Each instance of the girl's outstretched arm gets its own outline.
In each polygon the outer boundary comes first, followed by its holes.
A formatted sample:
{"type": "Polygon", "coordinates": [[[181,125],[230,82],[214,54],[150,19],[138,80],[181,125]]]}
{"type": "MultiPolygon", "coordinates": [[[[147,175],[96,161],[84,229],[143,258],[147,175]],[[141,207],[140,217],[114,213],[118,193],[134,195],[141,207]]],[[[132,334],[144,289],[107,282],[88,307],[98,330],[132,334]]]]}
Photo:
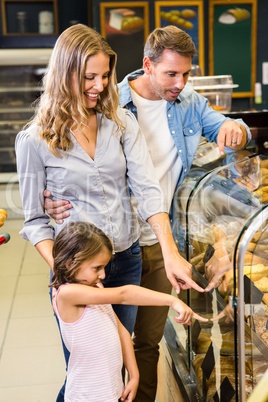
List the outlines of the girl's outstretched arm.
{"type": "Polygon", "coordinates": [[[123,358],[123,362],[129,376],[129,380],[125,387],[120,399],[123,401],[131,402],[135,398],[139,382],[139,373],[134,352],[133,344],[131,337],[129,333],[126,329],[121,323],[117,316],[115,315],[117,322],[119,335],[121,343],[123,358]]]}
{"type": "Polygon", "coordinates": [[[147,289],[139,286],[129,285],[113,288],[99,288],[78,284],[71,284],[61,288],[61,299],[66,307],[81,306],[91,304],[120,304],[144,306],[171,306],[179,315],[176,319],[177,322],[191,324],[191,317],[203,321],[209,321],[195,313],[194,313],[192,309],[175,296],[147,289]]]}

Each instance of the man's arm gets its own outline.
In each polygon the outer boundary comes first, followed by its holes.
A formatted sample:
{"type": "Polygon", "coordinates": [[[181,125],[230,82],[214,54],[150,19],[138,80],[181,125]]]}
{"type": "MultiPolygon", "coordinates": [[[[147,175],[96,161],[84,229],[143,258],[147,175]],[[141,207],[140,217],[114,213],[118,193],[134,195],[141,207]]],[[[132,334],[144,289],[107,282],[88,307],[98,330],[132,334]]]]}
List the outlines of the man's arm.
{"type": "Polygon", "coordinates": [[[52,201],[52,195],[50,191],[45,189],[44,193],[45,201],[44,205],[48,215],[54,219],[57,224],[61,224],[63,223],[63,219],[69,216],[71,214],[67,211],[72,208],[72,207],[71,203],[67,200],[52,201]]]}

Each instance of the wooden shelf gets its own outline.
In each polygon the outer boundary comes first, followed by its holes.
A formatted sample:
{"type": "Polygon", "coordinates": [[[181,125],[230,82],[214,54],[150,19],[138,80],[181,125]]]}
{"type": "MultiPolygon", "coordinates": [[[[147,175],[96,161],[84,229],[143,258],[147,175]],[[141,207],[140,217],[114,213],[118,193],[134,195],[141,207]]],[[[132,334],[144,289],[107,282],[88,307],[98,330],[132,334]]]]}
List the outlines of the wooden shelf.
{"type": "Polygon", "coordinates": [[[39,36],[54,35],[58,35],[58,11],[57,0],[1,0],[2,22],[3,36],[32,36],[30,35],[39,36]],[[38,28],[39,24],[38,19],[38,14],[42,11],[53,11],[54,32],[48,34],[44,33],[40,33],[38,28]],[[27,13],[28,17],[28,28],[29,32],[21,33],[16,30],[16,12],[23,11],[27,13]]]}

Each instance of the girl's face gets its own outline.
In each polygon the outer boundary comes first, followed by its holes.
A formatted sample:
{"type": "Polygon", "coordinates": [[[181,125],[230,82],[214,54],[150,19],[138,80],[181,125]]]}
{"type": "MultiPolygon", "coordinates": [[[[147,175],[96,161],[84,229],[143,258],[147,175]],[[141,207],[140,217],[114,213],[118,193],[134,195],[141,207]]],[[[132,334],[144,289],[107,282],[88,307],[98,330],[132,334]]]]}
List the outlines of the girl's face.
{"type": "Polygon", "coordinates": [[[105,267],[111,259],[111,255],[105,248],[103,251],[96,255],[93,259],[83,262],[80,267],[75,276],[75,279],[81,283],[90,286],[98,287],[98,283],[105,278],[105,267]]]}
{"type": "MultiPolygon", "coordinates": [[[[98,98],[100,94],[108,84],[108,77],[110,70],[110,57],[102,53],[98,53],[98,54],[90,57],[86,63],[85,73],[83,79],[83,94],[84,104],[86,108],[90,109],[95,107],[97,103],[98,98]]],[[[77,95],[78,92],[78,83],[77,76],[75,73],[72,78],[73,85],[73,89],[77,95]]]]}

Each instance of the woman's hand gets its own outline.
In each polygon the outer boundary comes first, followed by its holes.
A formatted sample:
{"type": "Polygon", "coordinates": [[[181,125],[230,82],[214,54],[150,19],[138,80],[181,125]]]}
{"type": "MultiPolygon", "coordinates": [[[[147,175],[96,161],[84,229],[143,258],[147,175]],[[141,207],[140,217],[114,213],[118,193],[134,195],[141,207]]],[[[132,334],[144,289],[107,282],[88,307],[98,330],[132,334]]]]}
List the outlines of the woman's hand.
{"type": "Polygon", "coordinates": [[[192,271],[192,265],[188,262],[179,254],[178,249],[174,241],[170,224],[169,218],[167,213],[159,213],[152,216],[147,220],[159,241],[161,248],[165,266],[167,277],[171,283],[177,294],[179,294],[181,289],[187,289],[192,288],[200,292],[204,292],[204,289],[199,286],[191,279],[192,271]]]}
{"type": "Polygon", "coordinates": [[[200,292],[204,292],[204,289],[202,288],[193,281],[191,277],[192,273],[192,265],[188,262],[179,254],[177,250],[173,253],[171,253],[165,258],[164,258],[167,277],[171,283],[175,290],[178,295],[183,288],[183,290],[192,288],[200,292]]]}

